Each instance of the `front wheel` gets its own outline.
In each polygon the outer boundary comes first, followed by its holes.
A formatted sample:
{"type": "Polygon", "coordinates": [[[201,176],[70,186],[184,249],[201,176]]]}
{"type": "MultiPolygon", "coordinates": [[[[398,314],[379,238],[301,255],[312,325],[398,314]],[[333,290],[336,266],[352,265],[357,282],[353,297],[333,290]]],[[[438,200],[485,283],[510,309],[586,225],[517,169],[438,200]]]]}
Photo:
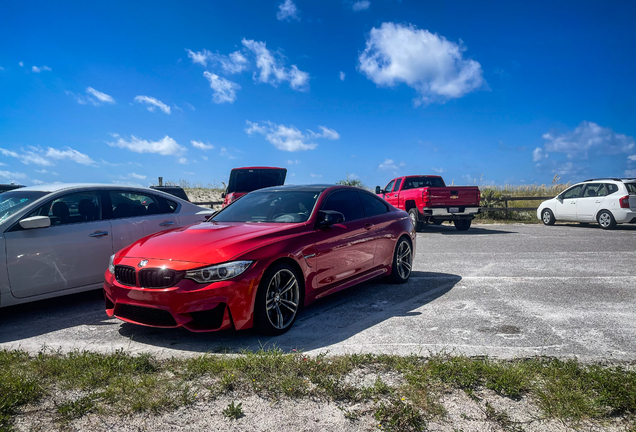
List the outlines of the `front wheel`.
{"type": "Polygon", "coordinates": [[[554,225],[554,224],[556,220],[551,210],[549,209],[544,209],[541,214],[541,218],[544,225],[554,225]]]}
{"type": "Polygon", "coordinates": [[[419,217],[419,216],[417,208],[411,208],[408,213],[412,223],[418,233],[419,232],[423,230],[424,223],[418,221],[419,217]]]}
{"type": "Polygon", "coordinates": [[[469,219],[458,219],[460,220],[455,220],[453,221],[455,226],[457,230],[461,231],[465,231],[469,229],[472,221],[469,219]]]}
{"type": "Polygon", "coordinates": [[[390,281],[393,283],[399,284],[407,282],[411,274],[413,256],[413,252],[411,244],[406,237],[402,237],[398,242],[395,249],[392,266],[392,271],[390,277],[390,281]]]}
{"type": "Polygon", "coordinates": [[[281,263],[274,266],[267,271],[259,286],[254,307],[255,328],[260,332],[269,335],[279,335],[288,331],[295,321],[301,305],[302,296],[301,292],[302,282],[298,273],[292,266],[286,263],[281,263]]]}
{"type": "Polygon", "coordinates": [[[601,212],[600,212],[597,217],[597,221],[599,225],[602,229],[611,229],[615,228],[616,224],[616,222],[611,212],[605,210],[601,212]]]}

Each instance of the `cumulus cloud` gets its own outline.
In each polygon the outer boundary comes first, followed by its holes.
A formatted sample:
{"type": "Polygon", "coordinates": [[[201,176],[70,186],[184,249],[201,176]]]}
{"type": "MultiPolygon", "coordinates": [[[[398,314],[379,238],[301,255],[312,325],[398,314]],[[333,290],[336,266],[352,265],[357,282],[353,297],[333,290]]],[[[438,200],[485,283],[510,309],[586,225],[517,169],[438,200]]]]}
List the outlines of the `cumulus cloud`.
{"type": "Polygon", "coordinates": [[[394,160],[390,159],[385,159],[385,161],[378,166],[379,169],[384,170],[394,170],[394,171],[398,169],[397,165],[395,164],[394,160]]]}
{"type": "Polygon", "coordinates": [[[549,157],[548,156],[543,150],[542,148],[538,147],[532,152],[533,158],[533,162],[538,162],[545,158],[549,157]]]}
{"type": "Polygon", "coordinates": [[[134,98],[135,102],[147,104],[147,109],[152,112],[154,112],[155,108],[159,108],[162,111],[167,114],[171,113],[170,107],[165,104],[157,99],[152,97],[140,95],[134,98]]]}
{"type": "Polygon", "coordinates": [[[253,53],[256,59],[256,65],[260,72],[254,74],[253,79],[258,82],[271,84],[275,86],[283,82],[287,81],[292,89],[302,91],[307,90],[310,77],[308,73],[300,70],[296,65],[292,65],[291,68],[287,68],[282,65],[280,60],[276,59],[270,50],[267,49],[265,42],[243,39],[242,44],[253,53]]]}
{"type": "Polygon", "coordinates": [[[636,169],[633,169],[629,170],[625,170],[624,175],[627,178],[636,178],[636,169]]]}
{"type": "Polygon", "coordinates": [[[339,134],[334,130],[323,126],[318,126],[322,132],[318,133],[308,130],[305,134],[292,125],[288,126],[282,125],[278,125],[269,121],[264,122],[261,124],[246,121],[248,127],[244,131],[250,136],[256,133],[263,135],[267,141],[274,145],[277,149],[290,152],[315,149],[318,145],[310,140],[321,139],[336,140],[340,138],[339,134]]]}
{"type": "Polygon", "coordinates": [[[210,86],[213,90],[214,93],[212,98],[215,103],[219,104],[227,102],[232,103],[236,100],[236,91],[241,88],[238,84],[221,77],[213,73],[206,71],[203,74],[206,79],[210,82],[210,86]]]}
{"type": "Polygon", "coordinates": [[[185,50],[188,52],[188,57],[192,59],[193,63],[197,63],[207,67],[208,62],[214,62],[220,65],[221,69],[226,73],[231,74],[239,73],[247,69],[249,63],[247,59],[240,51],[236,51],[227,55],[217,53],[213,53],[205,49],[199,52],[194,52],[188,49],[185,50]]]}
{"type": "Polygon", "coordinates": [[[449,41],[444,37],[416,27],[392,23],[384,23],[378,28],[372,28],[366,42],[366,48],[359,56],[359,70],[377,85],[392,87],[400,83],[404,83],[416,90],[419,95],[414,100],[415,105],[443,102],[453,98],[459,98],[485,84],[482,67],[477,61],[463,58],[465,46],[449,41]]]}
{"type": "Polygon", "coordinates": [[[200,141],[191,140],[191,142],[192,146],[198,149],[205,150],[210,150],[215,148],[214,145],[209,144],[206,144],[200,141]]]}
{"type": "Polygon", "coordinates": [[[119,176],[119,178],[124,180],[127,179],[132,179],[143,180],[147,178],[147,176],[145,175],[137,174],[133,172],[132,172],[123,177],[123,175],[119,176]]]}
{"type": "Polygon", "coordinates": [[[157,141],[153,141],[143,140],[134,136],[131,136],[130,140],[126,140],[117,134],[111,134],[117,140],[114,142],[107,142],[108,145],[112,147],[124,148],[137,153],[154,153],[166,156],[171,155],[178,155],[188,150],[179,144],[172,138],[166,135],[165,137],[157,141]]]}
{"type": "Polygon", "coordinates": [[[361,1],[356,1],[352,6],[353,11],[358,11],[367,10],[370,6],[370,1],[366,0],[359,0],[361,1]]]}
{"type": "Polygon", "coordinates": [[[101,92],[91,87],[87,87],[86,92],[101,102],[105,103],[114,104],[115,102],[114,98],[111,96],[101,92]]]}
{"type": "Polygon", "coordinates": [[[29,146],[27,149],[21,149],[19,153],[15,151],[0,148],[0,152],[2,155],[16,158],[24,164],[28,165],[33,164],[43,166],[51,166],[55,165],[55,160],[68,159],[77,163],[85,165],[94,165],[95,163],[89,156],[69,147],[63,150],[48,147],[46,150],[40,147],[29,146]]]}
{"type": "Polygon", "coordinates": [[[279,10],[276,15],[278,20],[290,20],[292,19],[300,21],[299,12],[296,6],[292,0],[286,0],[279,5],[279,10]]]}
{"type": "Polygon", "coordinates": [[[26,174],[25,173],[17,172],[13,172],[0,170],[0,177],[5,178],[9,180],[23,180],[28,178],[26,174]]]}
{"type": "Polygon", "coordinates": [[[438,174],[442,174],[444,172],[443,168],[439,168],[433,167],[431,169],[434,173],[438,174]]]}
{"type": "Polygon", "coordinates": [[[184,157],[182,157],[178,159],[178,163],[181,164],[188,164],[188,162],[186,158],[184,157]]]}
{"type": "Polygon", "coordinates": [[[32,66],[32,72],[37,73],[39,73],[43,71],[52,71],[52,69],[50,67],[46,66],[39,67],[35,66],[32,66]]]}
{"type": "Polygon", "coordinates": [[[560,133],[554,131],[546,133],[541,137],[545,140],[544,147],[545,153],[561,153],[566,155],[568,159],[573,159],[578,158],[587,159],[590,153],[595,154],[608,154],[612,155],[624,153],[630,153],[636,146],[633,138],[622,134],[618,134],[609,128],[602,127],[593,122],[583,121],[572,132],[560,133]]]}
{"type": "Polygon", "coordinates": [[[635,161],[636,161],[636,155],[630,155],[632,156],[628,156],[628,160],[635,161]]]}
{"type": "Polygon", "coordinates": [[[42,170],[34,170],[38,173],[43,174],[50,174],[56,176],[58,176],[58,173],[53,171],[49,171],[45,169],[40,169],[42,170]]]}
{"type": "Polygon", "coordinates": [[[341,81],[344,81],[345,79],[345,73],[341,71],[339,73],[339,77],[341,81]]]}

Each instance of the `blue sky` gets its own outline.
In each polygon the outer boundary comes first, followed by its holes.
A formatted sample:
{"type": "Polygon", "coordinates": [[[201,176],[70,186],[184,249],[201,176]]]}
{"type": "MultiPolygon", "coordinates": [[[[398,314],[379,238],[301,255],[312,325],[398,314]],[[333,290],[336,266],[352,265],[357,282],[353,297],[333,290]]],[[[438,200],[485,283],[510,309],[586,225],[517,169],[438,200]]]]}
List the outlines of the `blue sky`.
{"type": "Polygon", "coordinates": [[[545,2],[348,0],[198,1],[196,2],[4,2],[0,11],[0,182],[121,182],[148,185],[160,176],[170,180],[221,184],[233,167],[262,165],[288,167],[288,183],[333,183],[349,174],[370,186],[383,185],[396,175],[441,173],[447,181],[457,184],[550,183],[556,173],[566,182],[598,176],[636,176],[636,56],[636,2],[627,1],[607,2],[545,2]]]}

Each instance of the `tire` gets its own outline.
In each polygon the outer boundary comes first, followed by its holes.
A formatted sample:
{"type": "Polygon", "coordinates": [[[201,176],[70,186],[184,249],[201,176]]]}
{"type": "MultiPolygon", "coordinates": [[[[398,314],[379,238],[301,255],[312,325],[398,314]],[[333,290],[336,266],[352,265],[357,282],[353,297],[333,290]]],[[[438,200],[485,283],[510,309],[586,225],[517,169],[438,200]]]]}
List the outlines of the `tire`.
{"type": "Polygon", "coordinates": [[[413,257],[413,252],[411,242],[405,237],[401,237],[398,241],[396,245],[393,258],[391,275],[389,277],[389,282],[396,284],[401,284],[405,283],[409,280],[411,273],[413,257]]]}
{"type": "Polygon", "coordinates": [[[457,219],[459,220],[454,220],[453,222],[457,230],[462,231],[466,231],[470,228],[472,221],[473,220],[467,219],[457,219]]]}
{"type": "Polygon", "coordinates": [[[612,229],[616,227],[616,222],[611,212],[610,212],[606,210],[602,210],[597,216],[597,221],[599,225],[602,229],[612,229]]]}
{"type": "Polygon", "coordinates": [[[295,268],[283,262],[273,266],[266,272],[259,285],[254,307],[254,327],[258,332],[268,335],[280,335],[288,331],[294,323],[302,306],[304,285],[295,268]]]}
{"type": "Polygon", "coordinates": [[[419,213],[417,209],[418,208],[411,208],[408,213],[411,220],[416,230],[416,232],[419,232],[423,230],[424,224],[418,220],[419,218],[419,213]]]}
{"type": "Polygon", "coordinates": [[[554,225],[554,224],[556,220],[554,216],[554,215],[550,209],[544,209],[541,214],[541,218],[544,225],[554,225]]]}
{"type": "Polygon", "coordinates": [[[433,224],[437,226],[441,225],[443,222],[443,220],[433,219],[431,220],[432,224],[433,224]]]}

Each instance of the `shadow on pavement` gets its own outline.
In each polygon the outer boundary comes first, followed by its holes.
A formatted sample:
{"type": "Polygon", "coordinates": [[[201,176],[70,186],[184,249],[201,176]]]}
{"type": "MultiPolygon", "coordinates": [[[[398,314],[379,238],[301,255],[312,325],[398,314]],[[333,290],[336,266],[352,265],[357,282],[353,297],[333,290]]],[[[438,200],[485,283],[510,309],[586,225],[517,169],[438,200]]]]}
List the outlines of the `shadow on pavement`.
{"type": "Polygon", "coordinates": [[[375,325],[392,318],[419,315],[417,309],[446,294],[461,280],[460,276],[442,273],[431,273],[414,271],[408,284],[398,285],[387,284],[381,280],[372,281],[337,293],[315,302],[302,311],[292,329],[285,334],[277,337],[262,336],[253,331],[230,331],[214,333],[193,333],[180,329],[154,329],[122,322],[119,331],[121,335],[136,342],[165,348],[197,352],[236,352],[244,350],[255,351],[260,349],[276,347],[287,352],[293,349],[305,351],[324,348],[330,345],[341,342],[375,325]]]}
{"type": "MultiPolygon", "coordinates": [[[[557,226],[569,227],[581,229],[596,229],[601,230],[600,226],[595,223],[577,223],[573,222],[571,223],[557,223],[556,227],[557,226]]],[[[619,224],[611,230],[607,230],[608,232],[617,231],[636,231],[636,224],[619,224]]]]}
{"type": "Polygon", "coordinates": [[[514,231],[507,231],[490,228],[486,228],[483,226],[472,226],[466,231],[459,231],[452,225],[427,225],[418,233],[425,234],[460,235],[464,236],[467,235],[479,235],[502,234],[514,234],[514,231]]]}

